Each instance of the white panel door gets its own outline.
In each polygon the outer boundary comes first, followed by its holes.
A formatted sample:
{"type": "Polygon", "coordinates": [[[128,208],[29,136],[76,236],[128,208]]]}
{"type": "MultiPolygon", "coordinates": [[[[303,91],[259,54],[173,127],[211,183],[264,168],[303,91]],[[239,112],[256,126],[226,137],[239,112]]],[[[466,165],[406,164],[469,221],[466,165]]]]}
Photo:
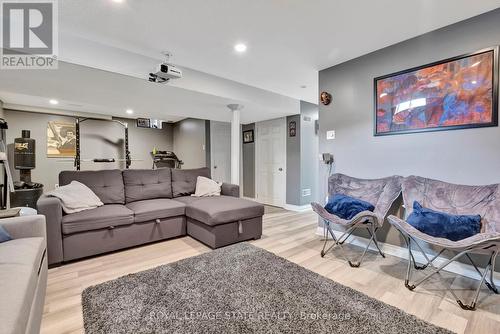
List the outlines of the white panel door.
{"type": "Polygon", "coordinates": [[[256,199],[260,202],[271,205],[280,206],[284,206],[286,201],[286,118],[281,118],[274,120],[256,123],[256,199]]]}
{"type": "Polygon", "coordinates": [[[210,121],[210,129],[211,171],[212,179],[219,182],[230,183],[231,145],[231,123],[210,121]]]}

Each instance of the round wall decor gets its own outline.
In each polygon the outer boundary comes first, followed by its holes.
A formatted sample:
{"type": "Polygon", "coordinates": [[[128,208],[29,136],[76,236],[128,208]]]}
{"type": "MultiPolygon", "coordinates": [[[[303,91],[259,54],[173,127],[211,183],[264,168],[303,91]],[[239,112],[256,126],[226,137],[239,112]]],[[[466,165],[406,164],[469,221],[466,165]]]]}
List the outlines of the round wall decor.
{"type": "Polygon", "coordinates": [[[331,102],[331,94],[328,94],[330,93],[324,91],[324,92],[321,93],[320,96],[321,103],[324,105],[329,105],[331,102]]]}

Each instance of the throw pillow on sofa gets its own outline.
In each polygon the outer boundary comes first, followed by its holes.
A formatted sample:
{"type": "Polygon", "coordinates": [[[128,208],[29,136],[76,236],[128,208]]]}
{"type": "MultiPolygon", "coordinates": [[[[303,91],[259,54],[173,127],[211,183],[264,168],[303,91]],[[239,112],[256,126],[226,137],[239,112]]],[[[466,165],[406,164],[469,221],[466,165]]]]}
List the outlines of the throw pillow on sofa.
{"type": "Polygon", "coordinates": [[[454,241],[465,239],[479,233],[481,229],[481,215],[454,215],[437,211],[423,207],[419,202],[415,201],[413,205],[413,211],[408,217],[407,222],[421,232],[434,237],[443,238],[454,241]]]}
{"type": "Polygon", "coordinates": [[[337,194],[330,198],[329,199],[327,204],[325,207],[326,211],[339,217],[346,220],[349,220],[353,218],[361,212],[366,211],[372,211],[376,208],[372,204],[362,200],[356,198],[341,194],[337,194]]]}
{"type": "Polygon", "coordinates": [[[60,199],[62,207],[65,213],[69,214],[91,209],[94,209],[103,205],[102,201],[99,198],[89,187],[77,181],[72,181],[70,184],[60,187],[46,193],[47,196],[51,196],[60,199]]]}
{"type": "Polygon", "coordinates": [[[1,243],[12,240],[12,238],[9,233],[5,230],[3,226],[0,226],[0,243],[1,243]]]}
{"type": "Polygon", "coordinates": [[[208,178],[202,176],[198,176],[196,184],[195,193],[190,196],[199,197],[220,196],[221,192],[221,188],[222,184],[208,178]]]}

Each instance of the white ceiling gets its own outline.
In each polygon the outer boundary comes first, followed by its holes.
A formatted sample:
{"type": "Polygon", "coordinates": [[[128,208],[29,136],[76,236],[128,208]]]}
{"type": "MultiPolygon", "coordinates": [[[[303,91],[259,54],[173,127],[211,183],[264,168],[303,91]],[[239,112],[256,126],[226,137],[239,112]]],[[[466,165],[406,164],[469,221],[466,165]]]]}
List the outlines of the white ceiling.
{"type": "Polygon", "coordinates": [[[145,80],[119,74],[59,61],[59,68],[55,70],[0,70],[0,98],[5,103],[4,108],[47,112],[47,109],[65,110],[74,112],[100,114],[121,117],[132,117],[125,113],[126,109],[134,109],[133,117],[145,117],[173,121],[188,117],[221,121],[230,121],[231,113],[226,104],[243,102],[244,108],[241,114],[242,124],[282,117],[288,114],[296,114],[300,112],[299,101],[254,88],[248,88],[237,83],[229,83],[225,79],[205,78],[202,73],[190,72],[195,88],[201,90],[207,84],[211,84],[210,88],[215,94],[210,94],[186,88],[151,83],[145,80]],[[57,99],[60,103],[56,106],[49,105],[49,99],[57,99]],[[237,99],[231,99],[226,95],[234,95],[237,99]],[[226,91],[225,95],[215,93],[226,91]]]}
{"type": "Polygon", "coordinates": [[[125,0],[120,4],[107,0],[60,0],[60,52],[62,58],[91,66],[133,75],[145,75],[150,69],[150,63],[126,61],[139,55],[160,59],[160,51],[168,50],[174,53],[173,62],[179,65],[317,104],[318,70],[322,69],[407,39],[494,9],[500,6],[500,0],[307,0],[125,0]],[[248,51],[243,55],[234,54],[233,45],[241,41],[248,45],[248,51]],[[114,47],[121,56],[117,59],[112,52],[105,50],[114,47]]]}
{"type": "Polygon", "coordinates": [[[241,116],[243,124],[300,113],[299,100],[317,103],[318,91],[318,71],[350,59],[499,7],[500,0],[286,0],[124,0],[120,4],[110,0],[60,0],[59,5],[59,65],[59,70],[39,71],[14,70],[0,71],[0,98],[9,107],[45,111],[49,108],[124,117],[126,108],[134,108],[136,117],[149,117],[174,121],[187,117],[227,121],[231,120],[226,104],[240,103],[245,106],[241,116]],[[147,75],[160,60],[163,50],[170,50],[174,56],[172,61],[183,68],[184,77],[165,85],[150,84],[145,80],[147,75]],[[247,43],[249,50],[244,54],[236,54],[232,47],[239,42],[247,43]],[[57,98],[61,103],[55,107],[48,105],[49,98],[57,98]]]}

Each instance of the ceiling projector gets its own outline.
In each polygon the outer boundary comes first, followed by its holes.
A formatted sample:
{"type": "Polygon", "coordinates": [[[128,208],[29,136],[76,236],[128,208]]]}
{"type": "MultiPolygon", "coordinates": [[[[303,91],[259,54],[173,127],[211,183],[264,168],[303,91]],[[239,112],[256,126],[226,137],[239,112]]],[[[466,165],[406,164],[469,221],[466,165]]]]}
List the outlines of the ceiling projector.
{"type": "Polygon", "coordinates": [[[167,57],[166,62],[161,63],[156,67],[155,71],[149,74],[149,81],[157,83],[165,83],[172,79],[177,79],[182,78],[182,70],[173,65],[168,62],[171,55],[170,53],[166,52],[163,54],[167,57]]]}

